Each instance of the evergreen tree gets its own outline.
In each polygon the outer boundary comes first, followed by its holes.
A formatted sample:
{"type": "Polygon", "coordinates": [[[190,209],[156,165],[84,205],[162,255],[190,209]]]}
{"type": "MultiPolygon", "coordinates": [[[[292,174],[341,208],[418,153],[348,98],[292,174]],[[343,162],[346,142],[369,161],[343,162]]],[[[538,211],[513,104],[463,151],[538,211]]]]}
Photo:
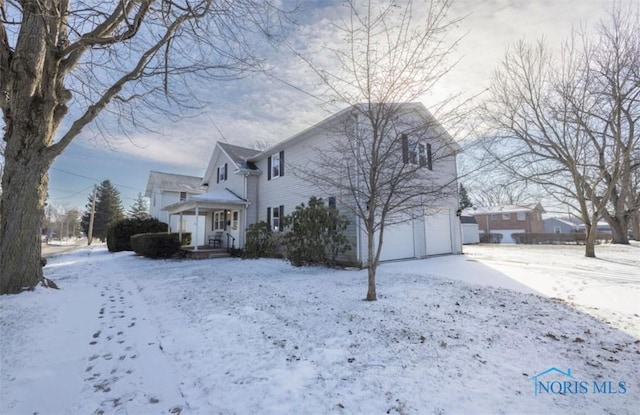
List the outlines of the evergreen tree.
{"type": "Polygon", "coordinates": [[[141,193],[138,193],[136,200],[127,213],[128,217],[132,219],[146,219],[150,218],[148,211],[148,207],[146,202],[141,193]]]}
{"type": "Polygon", "coordinates": [[[471,201],[465,188],[462,183],[460,183],[459,188],[459,204],[460,202],[459,208],[462,209],[473,207],[473,203],[471,201]]]}
{"type": "MultiPolygon", "coordinates": [[[[123,209],[119,191],[113,186],[109,180],[105,180],[97,187],[93,230],[92,237],[106,240],[107,233],[110,225],[124,218],[123,209]]],[[[87,209],[82,218],[81,225],[84,232],[88,235],[92,203],[93,201],[93,195],[90,195],[87,209]]]]}

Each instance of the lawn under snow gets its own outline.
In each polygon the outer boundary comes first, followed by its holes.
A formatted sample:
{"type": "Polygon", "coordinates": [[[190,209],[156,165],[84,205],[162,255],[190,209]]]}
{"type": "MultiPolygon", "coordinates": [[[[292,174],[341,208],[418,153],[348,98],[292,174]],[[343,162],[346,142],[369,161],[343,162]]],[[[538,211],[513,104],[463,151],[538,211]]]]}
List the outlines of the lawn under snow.
{"type": "Polygon", "coordinates": [[[219,259],[196,261],[153,261],[127,253],[109,254],[104,247],[85,248],[50,259],[44,273],[62,287],[59,291],[41,288],[24,294],[0,297],[1,363],[0,414],[322,414],[595,413],[638,413],[640,382],[640,246],[598,246],[598,259],[582,258],[581,247],[464,246],[468,254],[385,264],[378,271],[379,302],[361,301],[366,291],[366,270],[329,270],[321,268],[294,268],[280,260],[219,259]],[[559,385],[568,380],[570,391],[534,394],[533,376],[551,368],[571,372],[572,379],[553,371],[543,377],[559,385]],[[601,393],[592,391],[595,380],[601,393]]]}

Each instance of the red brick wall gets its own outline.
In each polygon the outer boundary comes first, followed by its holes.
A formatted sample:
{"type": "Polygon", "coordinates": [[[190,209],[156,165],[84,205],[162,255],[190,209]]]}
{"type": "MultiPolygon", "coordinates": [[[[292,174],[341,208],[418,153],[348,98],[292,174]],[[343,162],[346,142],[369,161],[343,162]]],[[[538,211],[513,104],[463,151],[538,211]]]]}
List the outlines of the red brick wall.
{"type": "Polygon", "coordinates": [[[517,213],[513,212],[509,213],[509,219],[503,218],[503,213],[493,214],[476,214],[475,218],[480,230],[486,232],[487,228],[487,217],[490,230],[499,230],[522,229],[527,233],[539,233],[543,232],[543,223],[540,212],[537,210],[526,212],[525,220],[517,220],[517,213]]]}

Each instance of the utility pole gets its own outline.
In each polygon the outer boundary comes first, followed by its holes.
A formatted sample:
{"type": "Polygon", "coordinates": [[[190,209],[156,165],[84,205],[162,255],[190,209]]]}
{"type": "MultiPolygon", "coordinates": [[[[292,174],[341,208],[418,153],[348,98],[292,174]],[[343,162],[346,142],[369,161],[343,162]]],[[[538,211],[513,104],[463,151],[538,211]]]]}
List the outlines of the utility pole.
{"type": "Polygon", "coordinates": [[[88,245],[91,245],[92,241],[94,220],[95,211],[96,197],[97,189],[97,185],[94,185],[91,210],[89,227],[88,232],[88,245]]]}

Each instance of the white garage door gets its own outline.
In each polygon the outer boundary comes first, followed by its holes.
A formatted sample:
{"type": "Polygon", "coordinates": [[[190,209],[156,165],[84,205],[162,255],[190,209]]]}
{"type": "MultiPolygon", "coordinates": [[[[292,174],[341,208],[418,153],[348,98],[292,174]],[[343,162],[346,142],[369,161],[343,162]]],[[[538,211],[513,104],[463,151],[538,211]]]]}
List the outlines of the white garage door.
{"type": "Polygon", "coordinates": [[[385,227],[383,238],[383,244],[380,259],[382,261],[411,258],[415,258],[414,244],[413,221],[385,227]]]}
{"type": "Polygon", "coordinates": [[[450,221],[450,213],[449,209],[443,209],[425,216],[425,225],[426,243],[427,255],[434,255],[450,253],[452,252],[451,230],[450,221]]]}

